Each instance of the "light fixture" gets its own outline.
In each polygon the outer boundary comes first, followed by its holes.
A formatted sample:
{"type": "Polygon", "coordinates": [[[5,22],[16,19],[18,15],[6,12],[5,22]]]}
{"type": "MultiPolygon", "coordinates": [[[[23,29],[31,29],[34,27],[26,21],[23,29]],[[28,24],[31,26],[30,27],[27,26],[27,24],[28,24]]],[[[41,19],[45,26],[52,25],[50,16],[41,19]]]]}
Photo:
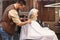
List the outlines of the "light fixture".
{"type": "Polygon", "coordinates": [[[44,7],[60,7],[60,3],[53,3],[55,4],[44,5],[44,7]]]}

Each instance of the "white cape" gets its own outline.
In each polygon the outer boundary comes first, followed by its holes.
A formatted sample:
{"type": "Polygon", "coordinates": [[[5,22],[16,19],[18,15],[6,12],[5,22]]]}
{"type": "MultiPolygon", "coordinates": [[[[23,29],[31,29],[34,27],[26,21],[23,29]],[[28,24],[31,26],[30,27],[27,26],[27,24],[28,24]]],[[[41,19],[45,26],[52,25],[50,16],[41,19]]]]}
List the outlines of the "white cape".
{"type": "Polygon", "coordinates": [[[40,26],[38,22],[34,21],[32,21],[31,24],[27,24],[23,26],[22,25],[20,36],[20,40],[29,39],[42,40],[58,40],[58,39],[54,31],[51,30],[47,27],[44,28],[40,26]]]}

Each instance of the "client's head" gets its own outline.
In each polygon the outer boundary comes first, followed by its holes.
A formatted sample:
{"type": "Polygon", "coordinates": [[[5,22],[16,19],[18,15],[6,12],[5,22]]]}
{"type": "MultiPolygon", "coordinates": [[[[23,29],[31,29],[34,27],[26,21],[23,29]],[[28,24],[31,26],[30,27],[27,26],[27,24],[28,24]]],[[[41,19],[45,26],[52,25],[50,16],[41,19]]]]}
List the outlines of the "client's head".
{"type": "Polygon", "coordinates": [[[29,15],[28,14],[29,19],[36,20],[37,20],[38,13],[37,15],[38,11],[38,9],[33,8],[33,9],[30,10],[29,15]]]}

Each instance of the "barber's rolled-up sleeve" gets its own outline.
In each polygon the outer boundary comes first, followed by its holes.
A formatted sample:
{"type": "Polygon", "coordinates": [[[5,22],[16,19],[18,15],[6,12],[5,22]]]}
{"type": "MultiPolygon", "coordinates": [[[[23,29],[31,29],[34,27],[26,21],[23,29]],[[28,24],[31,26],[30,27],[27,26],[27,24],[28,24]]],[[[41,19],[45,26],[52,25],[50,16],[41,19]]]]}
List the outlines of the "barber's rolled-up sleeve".
{"type": "Polygon", "coordinates": [[[13,22],[17,24],[18,25],[19,25],[21,21],[20,20],[18,14],[18,12],[17,11],[13,9],[14,10],[10,10],[8,15],[10,19],[11,18],[13,21],[13,22]]]}

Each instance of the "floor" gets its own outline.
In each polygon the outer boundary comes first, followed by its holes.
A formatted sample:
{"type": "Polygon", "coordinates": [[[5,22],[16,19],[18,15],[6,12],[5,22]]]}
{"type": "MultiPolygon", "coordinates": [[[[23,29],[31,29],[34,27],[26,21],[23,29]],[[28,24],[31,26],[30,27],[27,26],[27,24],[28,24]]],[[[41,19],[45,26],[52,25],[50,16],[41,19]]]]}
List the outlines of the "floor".
{"type": "MultiPolygon", "coordinates": [[[[16,32],[14,35],[14,40],[18,40],[19,39],[16,32]]],[[[57,35],[59,40],[60,40],[60,33],[58,34],[57,35]]],[[[0,40],[3,40],[1,38],[0,36],[0,40]]]]}

